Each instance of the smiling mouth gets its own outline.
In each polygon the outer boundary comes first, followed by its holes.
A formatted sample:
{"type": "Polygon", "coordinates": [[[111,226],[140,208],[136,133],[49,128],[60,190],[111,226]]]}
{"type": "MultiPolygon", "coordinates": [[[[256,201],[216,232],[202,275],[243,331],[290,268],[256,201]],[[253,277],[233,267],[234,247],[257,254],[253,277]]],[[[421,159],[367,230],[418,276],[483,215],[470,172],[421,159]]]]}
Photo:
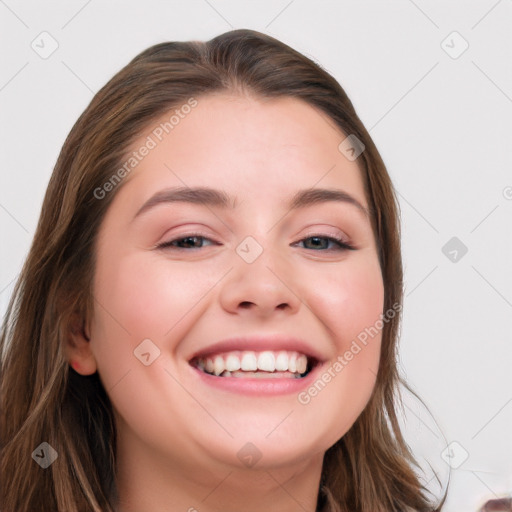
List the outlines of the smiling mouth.
{"type": "Polygon", "coordinates": [[[316,360],[298,352],[292,351],[232,351],[220,354],[196,357],[190,361],[191,365],[204,373],[215,377],[226,378],[273,379],[302,379],[318,364],[316,360]]]}

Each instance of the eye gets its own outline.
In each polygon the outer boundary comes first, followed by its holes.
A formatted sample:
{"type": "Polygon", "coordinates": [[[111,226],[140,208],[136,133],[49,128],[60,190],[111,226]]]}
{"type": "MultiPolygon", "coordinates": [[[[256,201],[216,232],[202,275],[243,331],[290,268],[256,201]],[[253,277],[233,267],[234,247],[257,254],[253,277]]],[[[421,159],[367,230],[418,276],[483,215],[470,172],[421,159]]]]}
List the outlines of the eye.
{"type": "Polygon", "coordinates": [[[312,247],[305,247],[308,249],[315,249],[313,250],[321,249],[329,251],[335,250],[333,251],[355,250],[355,247],[345,241],[341,238],[331,236],[317,235],[313,235],[300,240],[298,243],[309,241],[313,241],[312,247]],[[326,247],[329,243],[333,243],[335,245],[334,249],[326,247]],[[326,245],[325,240],[327,243],[326,245]]]}
{"type": "MultiPolygon", "coordinates": [[[[202,243],[204,241],[208,241],[212,243],[208,245],[222,245],[198,233],[192,233],[161,243],[156,247],[160,249],[173,248],[178,250],[185,249],[199,249],[205,247],[202,243]]],[[[306,249],[334,251],[355,250],[355,247],[342,239],[337,237],[320,235],[313,235],[300,240],[298,243],[309,241],[313,242],[312,247],[306,247],[306,249]],[[328,248],[329,244],[334,244],[334,248],[328,248]]]]}
{"type": "Polygon", "coordinates": [[[196,234],[192,233],[175,239],[164,242],[158,245],[157,248],[166,249],[164,248],[186,249],[190,248],[195,249],[202,248],[201,241],[207,240],[214,243],[211,245],[219,245],[219,244],[204,236],[200,234],[196,234]]]}

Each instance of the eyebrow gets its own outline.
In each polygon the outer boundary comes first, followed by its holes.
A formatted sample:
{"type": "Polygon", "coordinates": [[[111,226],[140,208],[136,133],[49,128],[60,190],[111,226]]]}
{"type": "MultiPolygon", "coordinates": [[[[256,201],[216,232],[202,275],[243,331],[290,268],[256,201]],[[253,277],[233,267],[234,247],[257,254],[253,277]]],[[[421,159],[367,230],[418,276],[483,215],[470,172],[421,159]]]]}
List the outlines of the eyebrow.
{"type": "MultiPolygon", "coordinates": [[[[179,187],[162,190],[156,193],[145,202],[135,214],[134,219],[140,215],[158,205],[176,202],[181,202],[201,205],[225,209],[235,209],[237,206],[237,198],[232,198],[223,191],[206,187],[179,187]]],[[[369,219],[370,215],[369,210],[365,207],[355,198],[343,190],[319,188],[311,188],[297,191],[287,205],[287,210],[294,210],[308,207],[314,204],[329,202],[339,202],[348,204],[355,207],[369,219]]]]}

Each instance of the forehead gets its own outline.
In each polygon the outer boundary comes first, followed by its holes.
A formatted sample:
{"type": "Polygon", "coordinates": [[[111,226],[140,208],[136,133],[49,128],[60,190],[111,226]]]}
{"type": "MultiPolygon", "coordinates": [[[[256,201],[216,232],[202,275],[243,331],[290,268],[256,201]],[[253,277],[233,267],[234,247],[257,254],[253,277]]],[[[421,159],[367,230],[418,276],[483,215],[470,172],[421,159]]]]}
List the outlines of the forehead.
{"type": "MultiPolygon", "coordinates": [[[[244,95],[235,95],[224,93],[214,93],[197,99],[197,105],[188,115],[184,115],[177,125],[163,135],[159,145],[165,147],[172,141],[174,155],[178,156],[191,148],[191,143],[203,151],[194,155],[200,157],[206,151],[217,154],[227,153],[241,157],[261,160],[281,157],[283,153],[290,157],[297,155],[319,160],[318,150],[330,157],[338,156],[337,146],[345,136],[334,124],[331,118],[320,110],[297,98],[285,97],[267,99],[244,95]]],[[[155,129],[168,127],[165,122],[171,117],[166,113],[154,122],[155,129]]]]}
{"type": "Polygon", "coordinates": [[[160,188],[180,186],[214,186],[225,190],[242,200],[249,195],[256,197],[263,204],[268,200],[290,195],[290,189],[308,188],[317,186],[342,188],[356,197],[361,203],[365,204],[362,175],[357,162],[348,160],[337,147],[347,137],[327,114],[299,99],[288,97],[265,99],[250,96],[215,93],[197,99],[197,105],[178,116],[179,106],[155,119],[132,145],[129,152],[136,152],[150,140],[152,147],[128,175],[125,194],[129,193],[135,203],[139,203],[160,188]]]}

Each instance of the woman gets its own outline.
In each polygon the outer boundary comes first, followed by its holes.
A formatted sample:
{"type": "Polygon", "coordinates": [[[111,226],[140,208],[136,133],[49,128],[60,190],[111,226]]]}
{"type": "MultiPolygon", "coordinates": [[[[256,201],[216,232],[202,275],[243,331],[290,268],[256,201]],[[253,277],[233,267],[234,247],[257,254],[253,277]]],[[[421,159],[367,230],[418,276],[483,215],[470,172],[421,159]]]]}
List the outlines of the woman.
{"type": "Polygon", "coordinates": [[[234,30],[208,41],[161,43],[142,52],[99,91],[68,135],[50,181],[33,245],[14,292],[2,332],[1,437],[2,510],[101,511],[225,510],[420,511],[438,510],[415,473],[416,463],[400,432],[396,411],[400,379],[395,358],[402,299],[402,272],[397,204],[389,176],[374,144],[340,85],[314,62],[274,38],[249,30],[234,30]]]}

